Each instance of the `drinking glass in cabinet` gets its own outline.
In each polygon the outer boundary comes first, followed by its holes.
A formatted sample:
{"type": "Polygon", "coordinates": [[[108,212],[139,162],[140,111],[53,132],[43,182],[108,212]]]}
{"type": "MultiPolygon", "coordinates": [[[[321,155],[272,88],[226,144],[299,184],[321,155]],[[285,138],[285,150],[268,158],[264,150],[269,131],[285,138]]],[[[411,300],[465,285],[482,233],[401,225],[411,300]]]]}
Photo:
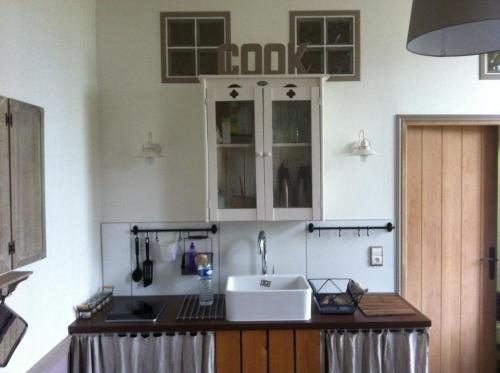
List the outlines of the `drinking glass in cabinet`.
{"type": "Polygon", "coordinates": [[[216,102],[216,129],[217,133],[218,207],[222,209],[256,209],[256,179],[254,125],[254,101],[232,101],[230,102],[216,102]]]}
{"type": "Polygon", "coordinates": [[[273,170],[274,208],[303,208],[312,206],[311,147],[311,102],[307,100],[300,100],[296,101],[273,101],[273,170]]]}

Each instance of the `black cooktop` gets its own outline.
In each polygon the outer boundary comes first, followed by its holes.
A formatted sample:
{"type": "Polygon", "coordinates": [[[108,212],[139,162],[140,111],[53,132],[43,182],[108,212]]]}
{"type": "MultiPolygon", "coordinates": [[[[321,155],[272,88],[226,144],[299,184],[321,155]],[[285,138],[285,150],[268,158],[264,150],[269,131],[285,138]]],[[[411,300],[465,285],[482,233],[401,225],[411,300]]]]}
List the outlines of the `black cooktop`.
{"type": "Polygon", "coordinates": [[[161,303],[149,302],[137,300],[130,300],[126,302],[113,302],[112,308],[105,321],[110,322],[156,322],[159,316],[165,307],[165,304],[161,303]]]}

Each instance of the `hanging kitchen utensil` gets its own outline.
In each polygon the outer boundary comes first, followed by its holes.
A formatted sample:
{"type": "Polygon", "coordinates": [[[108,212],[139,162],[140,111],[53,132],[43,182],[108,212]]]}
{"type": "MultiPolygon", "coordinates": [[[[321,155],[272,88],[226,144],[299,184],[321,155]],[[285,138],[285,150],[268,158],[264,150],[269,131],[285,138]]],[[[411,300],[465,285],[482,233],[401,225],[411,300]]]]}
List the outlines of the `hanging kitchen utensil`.
{"type": "Polygon", "coordinates": [[[136,264],[136,268],[133,272],[132,274],[132,278],[134,282],[139,282],[141,279],[143,274],[140,268],[139,263],[139,237],[136,236],[135,239],[135,248],[136,264]]]}
{"type": "Polygon", "coordinates": [[[152,284],[153,278],[153,262],[150,260],[149,255],[150,244],[149,241],[149,237],[147,236],[145,240],[146,259],[143,263],[143,267],[144,277],[143,281],[144,287],[146,287],[152,284]]]}

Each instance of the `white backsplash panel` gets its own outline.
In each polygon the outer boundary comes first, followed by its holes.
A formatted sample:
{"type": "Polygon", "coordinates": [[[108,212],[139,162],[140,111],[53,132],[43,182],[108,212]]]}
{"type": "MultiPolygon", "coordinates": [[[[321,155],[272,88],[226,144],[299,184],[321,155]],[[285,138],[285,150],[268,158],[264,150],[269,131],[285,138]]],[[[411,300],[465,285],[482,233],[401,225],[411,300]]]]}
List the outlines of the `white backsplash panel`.
{"type": "MultiPolygon", "coordinates": [[[[336,230],[307,233],[307,272],[308,278],[319,278],[330,277],[351,278],[359,282],[370,291],[377,292],[394,292],[396,288],[396,262],[395,239],[396,231],[388,232],[384,230],[369,230],[369,236],[366,229],[359,230],[345,230],[340,233],[336,230]],[[383,246],[384,266],[370,266],[370,246],[383,246]]],[[[336,220],[315,223],[315,226],[385,226],[388,222],[395,223],[389,220],[342,221],[336,220]]]]}
{"type": "MultiPolygon", "coordinates": [[[[215,288],[218,289],[219,283],[219,235],[209,233],[207,240],[190,239],[188,233],[182,233],[182,243],[175,261],[170,262],[162,260],[159,249],[159,244],[156,238],[156,233],[149,233],[150,243],[150,258],[153,262],[153,283],[147,287],[142,286],[144,281],[132,282],[131,275],[136,266],[135,251],[135,237],[130,231],[134,225],[138,225],[140,229],[165,229],[210,227],[211,224],[191,222],[187,223],[134,223],[126,224],[102,223],[103,280],[103,284],[115,286],[115,295],[164,295],[197,293],[198,278],[194,275],[181,275],[181,269],[182,253],[186,244],[186,253],[192,241],[197,247],[197,251],[206,251],[213,250],[214,271],[213,275],[215,288]]],[[[159,242],[172,243],[178,242],[179,233],[159,232],[158,237],[159,242]]],[[[145,259],[145,233],[140,233],[140,251],[139,262],[142,270],[142,264],[145,259]]],[[[201,235],[205,232],[193,232],[192,235],[201,235]]]]}
{"type": "MultiPolygon", "coordinates": [[[[310,233],[306,230],[309,222],[225,222],[218,224],[218,231],[216,235],[208,234],[212,239],[211,245],[206,239],[206,250],[198,239],[194,241],[198,251],[213,250],[214,287],[220,292],[224,290],[227,277],[233,275],[260,274],[262,266],[262,259],[258,252],[257,239],[260,229],[266,232],[268,255],[268,273],[272,273],[274,266],[276,274],[302,274],[308,278],[329,277],[347,277],[355,279],[374,292],[395,292],[395,232],[379,231],[372,230],[368,236],[366,230],[356,231],[342,231],[341,237],[336,230],[310,233]],[[384,251],[384,266],[370,266],[370,246],[382,246],[384,251]]],[[[136,224],[142,229],[163,229],[210,227],[208,223],[102,223],[103,284],[115,286],[115,295],[157,295],[197,293],[197,276],[181,275],[182,249],[174,262],[167,262],[161,260],[155,233],[150,233],[151,257],[154,263],[153,284],[145,288],[142,282],[135,283],[130,278],[135,266],[134,235],[130,233],[131,228],[136,224]]],[[[337,226],[341,225],[356,226],[383,226],[390,220],[354,220],[344,221],[334,220],[314,224],[318,226],[337,226]]],[[[178,233],[159,233],[159,241],[164,242],[177,242],[178,233]]],[[[144,234],[140,235],[140,266],[145,259],[144,242],[144,234]]],[[[191,240],[185,239],[186,250],[188,250],[191,240]]]]}
{"type": "Polygon", "coordinates": [[[306,222],[225,222],[220,224],[221,250],[220,277],[224,289],[227,277],[233,275],[243,275],[260,274],[262,270],[262,258],[259,254],[257,240],[260,230],[264,230],[266,234],[268,257],[268,273],[271,274],[274,266],[276,274],[301,274],[306,276],[306,252],[305,248],[306,242],[305,230],[306,222]]]}

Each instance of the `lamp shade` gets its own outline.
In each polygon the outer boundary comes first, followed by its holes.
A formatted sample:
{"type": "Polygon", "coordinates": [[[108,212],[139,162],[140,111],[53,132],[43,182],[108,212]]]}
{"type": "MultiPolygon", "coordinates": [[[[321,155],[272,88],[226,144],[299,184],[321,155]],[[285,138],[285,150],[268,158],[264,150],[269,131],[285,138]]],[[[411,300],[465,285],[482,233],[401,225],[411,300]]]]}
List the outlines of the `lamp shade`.
{"type": "Polygon", "coordinates": [[[486,53],[500,50],[500,0],[414,0],[412,10],[408,36],[407,49],[414,53],[432,56],[462,56],[486,53]]]}

